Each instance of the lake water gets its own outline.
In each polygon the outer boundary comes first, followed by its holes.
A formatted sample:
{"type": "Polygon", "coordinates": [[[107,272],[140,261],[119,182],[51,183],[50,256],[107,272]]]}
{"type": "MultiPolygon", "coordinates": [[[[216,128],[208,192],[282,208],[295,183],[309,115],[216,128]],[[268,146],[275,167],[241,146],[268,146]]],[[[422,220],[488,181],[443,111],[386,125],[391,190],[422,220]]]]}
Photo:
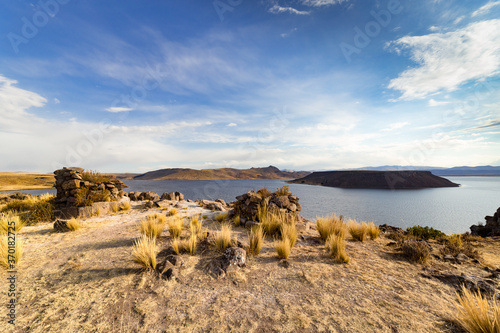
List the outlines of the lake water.
{"type": "MultiPolygon", "coordinates": [[[[500,205],[500,177],[445,177],[463,186],[456,188],[448,188],[405,190],[347,189],[297,184],[288,184],[283,180],[226,180],[204,181],[124,181],[129,187],[126,191],[152,191],[158,193],[178,191],[184,194],[186,199],[213,199],[222,198],[227,202],[234,201],[236,196],[243,194],[250,190],[256,190],[265,187],[272,191],[284,185],[288,185],[293,194],[298,196],[302,208],[301,215],[310,219],[335,213],[347,217],[365,221],[373,221],[376,225],[387,224],[404,228],[415,225],[430,226],[448,233],[461,233],[469,230],[470,225],[480,222],[484,222],[484,216],[493,214],[500,205]]],[[[37,194],[49,192],[54,194],[55,190],[37,190],[33,191],[22,191],[37,194]]]]}

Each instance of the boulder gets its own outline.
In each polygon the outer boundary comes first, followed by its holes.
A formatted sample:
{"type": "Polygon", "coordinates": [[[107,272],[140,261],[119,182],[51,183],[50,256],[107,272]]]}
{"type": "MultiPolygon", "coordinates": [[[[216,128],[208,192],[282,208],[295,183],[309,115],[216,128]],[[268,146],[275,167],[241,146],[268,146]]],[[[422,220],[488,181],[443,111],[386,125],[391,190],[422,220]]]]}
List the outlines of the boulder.
{"type": "Polygon", "coordinates": [[[207,273],[214,277],[218,278],[223,276],[230,271],[238,270],[240,268],[246,266],[246,252],[244,249],[237,247],[230,247],[224,251],[223,255],[211,261],[207,266],[207,273]]]}
{"type": "Polygon", "coordinates": [[[472,235],[475,235],[483,237],[496,236],[500,236],[500,208],[498,208],[493,216],[485,216],[486,225],[473,225],[470,227],[472,235]]]}
{"type": "Polygon", "coordinates": [[[69,227],[67,225],[67,221],[63,220],[56,220],[54,223],[54,230],[57,232],[66,232],[70,231],[69,227]]]}
{"type": "Polygon", "coordinates": [[[461,291],[462,286],[473,292],[477,293],[479,291],[483,295],[489,296],[491,297],[496,295],[497,282],[491,280],[473,276],[448,274],[433,274],[432,277],[436,278],[442,282],[452,286],[458,290],[456,291],[461,291]]]}
{"type": "Polygon", "coordinates": [[[184,201],[184,196],[183,194],[179,192],[175,192],[175,197],[177,201],[184,201]]]}

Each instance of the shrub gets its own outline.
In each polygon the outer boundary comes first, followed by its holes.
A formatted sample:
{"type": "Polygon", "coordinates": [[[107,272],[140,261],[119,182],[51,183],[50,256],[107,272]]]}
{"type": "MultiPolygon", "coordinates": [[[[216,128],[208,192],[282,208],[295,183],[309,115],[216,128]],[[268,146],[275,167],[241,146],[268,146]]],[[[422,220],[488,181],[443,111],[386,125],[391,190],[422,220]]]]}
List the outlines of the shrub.
{"type": "Polygon", "coordinates": [[[220,213],[216,215],[216,221],[220,223],[226,219],[227,217],[227,213],[220,213]]]}
{"type": "Polygon", "coordinates": [[[404,257],[405,257],[410,261],[416,263],[423,263],[427,262],[430,256],[430,250],[428,244],[424,241],[412,240],[408,240],[402,244],[401,249],[403,253],[404,257]]]}
{"type": "Polygon", "coordinates": [[[80,228],[81,224],[79,220],[74,218],[71,218],[66,224],[70,231],[76,231],[80,228]]]}
{"type": "Polygon", "coordinates": [[[74,205],[77,207],[81,207],[90,206],[96,202],[108,202],[111,200],[109,191],[105,189],[101,190],[91,190],[87,187],[80,187],[75,195],[75,201],[74,205]]]}
{"type": "Polygon", "coordinates": [[[115,213],[116,213],[120,210],[119,206],[117,202],[114,202],[110,204],[110,210],[115,213]]]}
{"type": "Polygon", "coordinates": [[[141,265],[144,269],[153,270],[156,268],[156,250],[157,252],[156,242],[155,238],[150,238],[143,234],[135,243],[133,249],[133,258],[135,262],[141,265]]]}
{"type": "Polygon", "coordinates": [[[354,220],[350,220],[348,223],[349,234],[350,233],[354,240],[362,242],[365,240],[368,233],[368,226],[365,222],[359,223],[354,220]]]}
{"type": "Polygon", "coordinates": [[[287,238],[289,239],[291,248],[293,248],[297,240],[298,236],[298,232],[295,224],[289,224],[285,223],[281,225],[280,234],[281,232],[282,239],[287,238]]]}
{"type": "Polygon", "coordinates": [[[115,177],[111,175],[107,175],[97,172],[98,171],[88,170],[90,171],[85,171],[81,173],[82,180],[85,181],[96,183],[98,184],[110,181],[115,179],[115,177]]]}
{"type": "Polygon", "coordinates": [[[222,251],[223,251],[228,247],[230,246],[231,242],[231,226],[228,224],[223,224],[221,230],[216,234],[215,239],[216,246],[217,250],[222,251]]]}
{"type": "Polygon", "coordinates": [[[0,214],[0,235],[3,234],[9,234],[7,233],[12,232],[16,233],[20,231],[24,226],[24,222],[21,220],[19,216],[14,214],[12,211],[8,211],[8,212],[0,214]]]}
{"type": "Polygon", "coordinates": [[[285,185],[276,190],[275,195],[278,196],[287,196],[291,194],[290,190],[288,185],[285,185]]]}
{"type": "Polygon", "coordinates": [[[473,333],[500,332],[500,305],[493,299],[490,304],[486,298],[483,298],[480,292],[473,293],[463,286],[462,289],[462,295],[457,295],[458,301],[456,305],[458,312],[456,318],[463,328],[469,332],[473,333]]]}
{"type": "Polygon", "coordinates": [[[470,241],[465,241],[460,234],[456,234],[448,237],[445,237],[441,239],[444,245],[441,249],[441,254],[446,255],[450,255],[455,256],[461,253],[466,255],[471,258],[480,259],[480,254],[476,248],[472,245],[470,241]]]}
{"type": "Polygon", "coordinates": [[[290,240],[286,237],[283,239],[275,241],[275,248],[280,259],[286,259],[288,258],[291,251],[291,247],[290,240]]]}
{"type": "Polygon", "coordinates": [[[418,225],[408,228],[405,232],[405,234],[417,237],[423,239],[427,240],[432,238],[433,239],[441,238],[445,236],[446,236],[446,234],[439,230],[427,226],[423,227],[418,225]]]}
{"type": "Polygon", "coordinates": [[[189,254],[194,255],[196,251],[197,246],[197,242],[198,240],[196,234],[191,234],[191,236],[181,242],[181,251],[191,253],[189,254]]]}
{"type": "Polygon", "coordinates": [[[264,237],[265,235],[263,229],[261,225],[252,228],[249,238],[249,252],[254,255],[258,255],[260,252],[264,243],[264,237]]]}
{"type": "Polygon", "coordinates": [[[12,253],[12,247],[9,250],[9,242],[12,242],[12,237],[8,237],[8,235],[0,235],[0,265],[4,266],[6,269],[10,269],[12,264],[17,264],[22,256],[24,248],[24,242],[16,236],[15,237],[14,253],[12,253]],[[10,250],[11,257],[9,258],[9,251],[10,250]],[[11,261],[9,263],[10,258],[11,261]]]}
{"type": "Polygon", "coordinates": [[[179,237],[174,237],[172,241],[172,247],[175,253],[178,255],[180,254],[181,246],[181,241],[179,237]]]}
{"type": "Polygon", "coordinates": [[[35,196],[22,200],[15,200],[8,203],[2,208],[2,212],[6,212],[11,211],[18,214],[22,221],[28,225],[47,222],[55,220],[55,216],[53,207],[53,203],[55,199],[54,195],[45,194],[40,196],[35,196]]]}
{"type": "Polygon", "coordinates": [[[329,253],[333,258],[341,263],[347,263],[351,260],[350,259],[346,252],[345,247],[345,242],[344,237],[341,236],[336,234],[331,234],[326,241],[325,245],[329,253]]]}
{"type": "Polygon", "coordinates": [[[331,217],[321,217],[317,219],[316,224],[318,232],[323,241],[326,241],[330,235],[334,234],[340,236],[344,238],[347,232],[347,227],[343,221],[342,215],[339,219],[335,216],[331,217]]]}
{"type": "Polygon", "coordinates": [[[237,228],[238,227],[241,225],[241,219],[239,215],[236,215],[233,219],[234,224],[237,228]]]}
{"type": "Polygon", "coordinates": [[[182,218],[178,216],[172,216],[174,217],[169,217],[168,222],[169,233],[171,237],[175,238],[180,236],[183,228],[184,223],[182,218]]]}
{"type": "Polygon", "coordinates": [[[165,222],[163,222],[156,217],[158,216],[152,215],[148,215],[146,218],[141,221],[140,229],[141,233],[147,237],[152,238],[156,238],[160,236],[164,229],[165,222]]]}
{"type": "Polygon", "coordinates": [[[376,226],[375,226],[373,222],[370,222],[368,225],[368,234],[371,240],[374,240],[378,238],[380,233],[380,229],[376,226]]]}
{"type": "Polygon", "coordinates": [[[267,188],[263,187],[264,188],[259,189],[256,193],[260,195],[263,199],[264,198],[271,196],[271,193],[267,188]]]}

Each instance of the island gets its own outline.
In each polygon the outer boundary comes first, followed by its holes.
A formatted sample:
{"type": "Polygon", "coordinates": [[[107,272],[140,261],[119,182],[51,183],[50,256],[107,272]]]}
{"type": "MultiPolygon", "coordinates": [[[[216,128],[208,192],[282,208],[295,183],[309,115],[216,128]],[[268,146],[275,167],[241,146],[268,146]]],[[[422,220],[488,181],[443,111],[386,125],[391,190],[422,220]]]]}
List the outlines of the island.
{"type": "Polygon", "coordinates": [[[404,171],[332,171],[314,172],[304,177],[290,181],[292,183],[314,185],[318,185],[342,188],[377,189],[417,189],[428,188],[457,187],[461,185],[452,182],[447,179],[435,175],[428,171],[422,171],[406,170],[404,171]]]}

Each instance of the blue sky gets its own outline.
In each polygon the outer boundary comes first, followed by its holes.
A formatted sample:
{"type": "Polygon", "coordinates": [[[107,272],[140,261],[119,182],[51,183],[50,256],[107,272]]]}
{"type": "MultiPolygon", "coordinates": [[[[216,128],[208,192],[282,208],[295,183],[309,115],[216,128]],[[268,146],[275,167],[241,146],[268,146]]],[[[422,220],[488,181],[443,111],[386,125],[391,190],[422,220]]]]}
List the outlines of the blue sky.
{"type": "Polygon", "coordinates": [[[382,165],[425,165],[429,166],[500,165],[500,1],[404,1],[318,0],[116,1],[43,0],[34,1],[3,1],[0,5],[0,171],[50,171],[69,165],[107,172],[138,172],[171,167],[213,168],[275,165],[281,169],[320,170],[382,165]]]}

